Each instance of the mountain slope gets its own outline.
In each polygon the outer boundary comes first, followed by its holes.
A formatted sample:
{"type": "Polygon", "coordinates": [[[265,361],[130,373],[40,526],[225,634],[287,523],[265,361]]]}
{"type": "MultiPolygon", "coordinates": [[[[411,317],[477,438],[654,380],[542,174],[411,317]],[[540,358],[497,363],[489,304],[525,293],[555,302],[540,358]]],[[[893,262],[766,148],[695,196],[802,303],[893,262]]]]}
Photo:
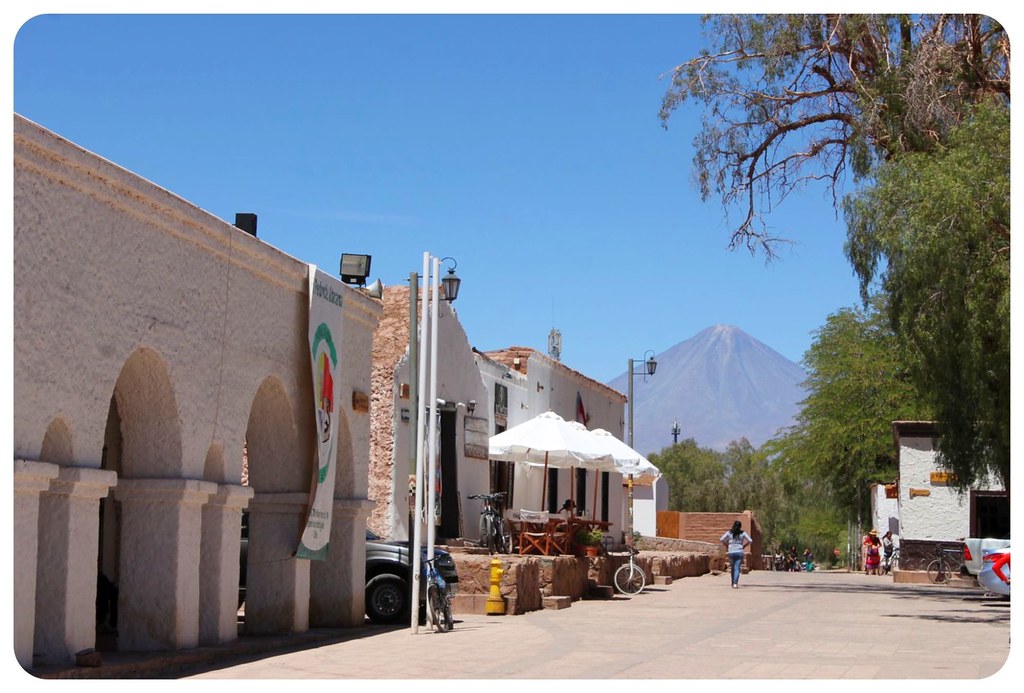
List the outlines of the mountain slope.
{"type": "MultiPolygon", "coordinates": [[[[681,429],[679,440],[693,437],[700,446],[724,450],[731,441],[745,437],[756,447],[770,438],[781,428],[791,425],[806,394],[801,384],[807,376],[802,368],[736,327],[729,325],[715,325],[657,355],[658,366],[654,376],[634,377],[634,448],[646,455],[672,445],[672,422],[677,419],[681,429]]],[[[621,392],[628,393],[628,375],[624,373],[607,384],[621,392]]],[[[642,364],[637,363],[636,371],[642,370],[642,364]]]]}

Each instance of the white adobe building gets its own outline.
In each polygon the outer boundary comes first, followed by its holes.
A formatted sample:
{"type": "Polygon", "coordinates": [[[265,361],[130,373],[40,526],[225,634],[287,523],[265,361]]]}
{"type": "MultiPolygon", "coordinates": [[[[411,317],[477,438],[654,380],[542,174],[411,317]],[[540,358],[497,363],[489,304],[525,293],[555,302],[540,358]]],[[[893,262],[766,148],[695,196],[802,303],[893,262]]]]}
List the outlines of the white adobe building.
{"type": "MultiPolygon", "coordinates": [[[[623,436],[625,395],[566,366],[558,360],[527,347],[510,347],[478,354],[478,359],[492,399],[492,436],[549,410],[568,420],[580,421],[589,429],[605,429],[621,440],[623,436]]],[[[547,498],[540,498],[544,489],[543,468],[516,466],[510,463],[493,462],[495,468],[507,472],[494,474],[499,480],[513,472],[512,488],[497,483],[495,489],[511,491],[509,509],[545,510],[553,513],[558,511],[566,499],[572,498],[577,504],[577,513],[613,523],[611,535],[620,542],[628,522],[627,494],[622,474],[576,469],[572,475],[569,469],[548,469],[547,498]]]]}
{"type": "Polygon", "coordinates": [[[955,543],[966,537],[979,536],[1009,538],[1009,497],[1005,489],[993,479],[983,481],[962,495],[948,481],[948,475],[937,463],[937,430],[932,422],[898,421],[893,424],[894,440],[899,454],[898,519],[901,551],[900,568],[908,570],[923,570],[934,555],[936,545],[955,543]]]}
{"type": "Polygon", "coordinates": [[[367,499],[371,338],[381,312],[379,302],[342,286],[343,320],[336,420],[339,432],[330,551],[326,562],[293,558],[309,499],[316,435],[307,333],[310,267],[165,190],[15,114],[14,122],[13,565],[13,647],[20,666],[69,664],[77,651],[97,646],[96,602],[98,570],[114,581],[118,590],[117,650],[183,649],[237,639],[241,513],[247,506],[251,515],[245,629],[252,633],[302,632],[313,626],[350,626],[364,622],[364,530],[371,503],[367,499]],[[249,483],[242,483],[242,459],[248,449],[249,483]]]}
{"type": "MultiPolygon", "coordinates": [[[[569,470],[550,470],[547,502],[542,502],[543,470],[488,460],[488,438],[550,409],[569,420],[585,419],[588,428],[605,428],[621,437],[624,395],[528,348],[516,347],[484,353],[472,348],[452,303],[439,302],[437,397],[446,403],[440,406],[438,451],[441,482],[440,524],[436,527],[438,544],[455,538],[478,542],[481,502],[468,496],[495,491],[506,491],[506,510],[560,508],[565,499],[572,497],[589,516],[597,496],[596,517],[614,522],[615,531],[622,531],[626,518],[621,475],[580,471],[571,487],[569,470]]],[[[411,313],[409,286],[394,286],[383,289],[384,312],[374,337],[373,422],[369,495],[376,503],[368,527],[383,537],[402,540],[409,537],[409,480],[415,469],[415,407],[410,397],[409,340],[411,313]]]]}

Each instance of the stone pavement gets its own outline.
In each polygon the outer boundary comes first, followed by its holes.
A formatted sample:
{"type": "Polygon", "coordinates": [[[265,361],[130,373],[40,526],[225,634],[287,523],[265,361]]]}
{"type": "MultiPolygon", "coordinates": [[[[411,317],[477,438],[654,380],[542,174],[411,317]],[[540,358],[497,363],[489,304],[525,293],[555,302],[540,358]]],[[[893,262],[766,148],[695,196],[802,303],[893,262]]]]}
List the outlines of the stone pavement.
{"type": "MultiPolygon", "coordinates": [[[[245,642],[220,651],[213,661],[185,661],[187,653],[150,659],[154,666],[140,665],[135,673],[108,671],[107,677],[223,679],[530,679],[980,679],[994,675],[1003,682],[1020,670],[1017,656],[1006,667],[1010,651],[1010,603],[967,585],[941,586],[895,583],[889,578],[842,572],[786,573],[756,571],[742,576],[740,590],[730,590],[728,575],[710,574],[653,586],[633,597],[577,601],[568,609],[539,611],[517,616],[459,615],[453,632],[436,634],[421,626],[415,635],[408,626],[357,629],[283,638],[272,651],[244,651],[245,642]]],[[[102,668],[118,666],[113,659],[102,668]]]]}

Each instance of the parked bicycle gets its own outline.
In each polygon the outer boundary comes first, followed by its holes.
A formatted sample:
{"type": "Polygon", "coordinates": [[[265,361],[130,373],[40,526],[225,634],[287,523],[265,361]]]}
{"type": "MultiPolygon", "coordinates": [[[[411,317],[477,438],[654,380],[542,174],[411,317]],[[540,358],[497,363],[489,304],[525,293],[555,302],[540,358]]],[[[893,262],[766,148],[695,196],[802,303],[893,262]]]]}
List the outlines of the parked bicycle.
{"type": "Polygon", "coordinates": [[[452,631],[454,623],[451,610],[452,592],[451,588],[438,571],[435,565],[436,557],[431,559],[423,559],[423,569],[426,580],[426,587],[428,618],[434,629],[439,632],[452,631]]]}
{"type": "Polygon", "coordinates": [[[635,556],[640,552],[636,549],[629,546],[629,562],[624,564],[617,569],[613,577],[613,581],[616,588],[622,594],[634,595],[642,591],[646,584],[646,577],[644,572],[635,561],[635,556]]]}
{"type": "Polygon", "coordinates": [[[510,553],[512,546],[512,533],[502,515],[501,505],[505,497],[505,491],[488,494],[469,495],[469,499],[478,499],[483,501],[480,517],[480,546],[486,547],[489,553],[510,553]]]}
{"type": "Polygon", "coordinates": [[[952,548],[938,544],[936,548],[935,558],[928,565],[926,571],[929,581],[935,584],[941,583],[948,584],[955,572],[959,572],[959,569],[963,562],[962,551],[960,547],[952,548]]]}

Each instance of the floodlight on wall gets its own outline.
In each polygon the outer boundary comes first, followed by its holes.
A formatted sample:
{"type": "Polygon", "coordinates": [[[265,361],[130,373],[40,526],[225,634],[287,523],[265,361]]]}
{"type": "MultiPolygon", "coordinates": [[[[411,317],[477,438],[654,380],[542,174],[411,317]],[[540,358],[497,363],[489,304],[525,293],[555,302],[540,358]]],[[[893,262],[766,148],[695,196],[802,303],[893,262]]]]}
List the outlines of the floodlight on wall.
{"type": "Polygon", "coordinates": [[[444,291],[444,299],[449,302],[456,300],[460,288],[461,280],[455,273],[455,267],[457,267],[457,261],[453,258],[449,257],[441,258],[441,262],[448,260],[452,261],[452,266],[447,268],[448,272],[441,280],[444,291]]]}
{"type": "Polygon", "coordinates": [[[341,255],[340,268],[340,276],[343,283],[352,285],[365,286],[366,280],[370,273],[371,259],[371,255],[350,254],[344,253],[341,255]]]}

